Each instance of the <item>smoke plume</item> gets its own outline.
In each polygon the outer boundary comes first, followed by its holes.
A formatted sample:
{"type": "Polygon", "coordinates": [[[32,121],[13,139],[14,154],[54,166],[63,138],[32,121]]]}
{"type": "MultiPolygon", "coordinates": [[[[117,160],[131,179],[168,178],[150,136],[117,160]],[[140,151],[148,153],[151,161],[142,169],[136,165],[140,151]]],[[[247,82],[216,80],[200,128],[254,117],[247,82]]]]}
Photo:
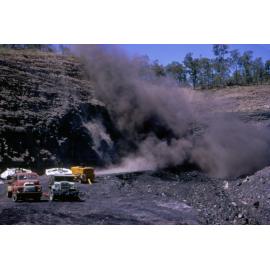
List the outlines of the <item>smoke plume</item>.
{"type": "Polygon", "coordinates": [[[270,159],[270,138],[268,130],[244,123],[235,117],[215,110],[219,105],[201,93],[188,89],[180,88],[173,80],[154,77],[143,58],[135,58],[131,59],[114,47],[89,45],[72,46],[73,52],[82,60],[87,70],[87,75],[96,85],[96,96],[106,105],[119,130],[131,141],[136,145],[136,151],[123,158],[121,164],[109,168],[107,172],[131,171],[164,168],[170,166],[180,165],[186,161],[197,165],[203,170],[211,175],[220,177],[241,175],[264,166],[268,164],[270,159]]]}

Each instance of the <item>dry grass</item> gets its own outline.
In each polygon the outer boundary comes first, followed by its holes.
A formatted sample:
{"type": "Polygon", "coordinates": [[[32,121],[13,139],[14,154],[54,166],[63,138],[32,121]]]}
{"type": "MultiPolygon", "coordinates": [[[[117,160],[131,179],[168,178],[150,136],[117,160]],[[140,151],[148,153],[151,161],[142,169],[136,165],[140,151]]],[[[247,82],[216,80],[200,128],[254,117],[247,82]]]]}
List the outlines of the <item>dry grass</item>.
{"type": "Polygon", "coordinates": [[[205,94],[209,94],[210,98],[216,100],[221,110],[225,111],[240,112],[253,112],[266,111],[270,111],[270,85],[259,85],[257,86],[246,86],[227,88],[212,91],[214,90],[205,91],[205,94]]]}

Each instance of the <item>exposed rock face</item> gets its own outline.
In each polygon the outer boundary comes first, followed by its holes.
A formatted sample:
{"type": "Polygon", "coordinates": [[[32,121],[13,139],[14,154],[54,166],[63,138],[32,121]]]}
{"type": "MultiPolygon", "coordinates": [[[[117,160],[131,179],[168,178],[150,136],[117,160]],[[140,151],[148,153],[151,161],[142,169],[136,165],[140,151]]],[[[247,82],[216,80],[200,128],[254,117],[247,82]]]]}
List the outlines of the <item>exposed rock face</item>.
{"type": "Polygon", "coordinates": [[[18,51],[12,50],[1,50],[0,56],[0,167],[14,166],[33,167],[37,169],[44,169],[45,167],[61,165],[67,166],[72,165],[102,165],[117,158],[116,153],[117,142],[120,136],[114,126],[106,109],[102,103],[95,99],[93,92],[94,86],[87,80],[83,80],[83,70],[81,65],[74,57],[27,50],[18,51]]]}

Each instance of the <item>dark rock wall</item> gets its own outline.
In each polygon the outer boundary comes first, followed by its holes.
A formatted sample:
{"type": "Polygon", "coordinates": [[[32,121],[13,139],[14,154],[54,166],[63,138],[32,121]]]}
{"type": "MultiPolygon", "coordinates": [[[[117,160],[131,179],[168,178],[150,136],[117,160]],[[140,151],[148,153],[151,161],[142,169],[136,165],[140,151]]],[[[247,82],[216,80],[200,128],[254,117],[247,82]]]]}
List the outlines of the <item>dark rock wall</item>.
{"type": "Polygon", "coordinates": [[[117,152],[118,142],[121,138],[112,121],[108,112],[102,103],[94,98],[94,85],[84,78],[81,64],[73,57],[35,51],[25,50],[18,51],[14,50],[1,50],[0,55],[0,168],[19,166],[28,167],[42,170],[47,167],[54,166],[87,165],[100,166],[118,159],[117,152]]]}

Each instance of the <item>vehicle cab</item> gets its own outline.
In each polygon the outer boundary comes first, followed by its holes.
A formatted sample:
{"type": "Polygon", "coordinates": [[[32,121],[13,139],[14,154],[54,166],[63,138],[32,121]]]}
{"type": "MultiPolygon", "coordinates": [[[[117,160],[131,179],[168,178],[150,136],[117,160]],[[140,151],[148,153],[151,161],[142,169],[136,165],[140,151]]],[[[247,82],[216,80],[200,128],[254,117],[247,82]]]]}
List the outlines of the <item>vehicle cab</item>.
{"type": "Polygon", "coordinates": [[[29,198],[28,199],[40,200],[42,195],[42,187],[41,187],[38,175],[36,173],[30,172],[32,173],[16,173],[16,174],[12,176],[11,180],[9,180],[8,185],[8,198],[12,197],[14,201],[16,201],[21,200],[29,198]]]}
{"type": "Polygon", "coordinates": [[[50,201],[61,200],[70,199],[75,200],[79,200],[79,190],[77,185],[75,182],[75,176],[73,175],[52,175],[49,181],[50,197],[50,201]]]}

